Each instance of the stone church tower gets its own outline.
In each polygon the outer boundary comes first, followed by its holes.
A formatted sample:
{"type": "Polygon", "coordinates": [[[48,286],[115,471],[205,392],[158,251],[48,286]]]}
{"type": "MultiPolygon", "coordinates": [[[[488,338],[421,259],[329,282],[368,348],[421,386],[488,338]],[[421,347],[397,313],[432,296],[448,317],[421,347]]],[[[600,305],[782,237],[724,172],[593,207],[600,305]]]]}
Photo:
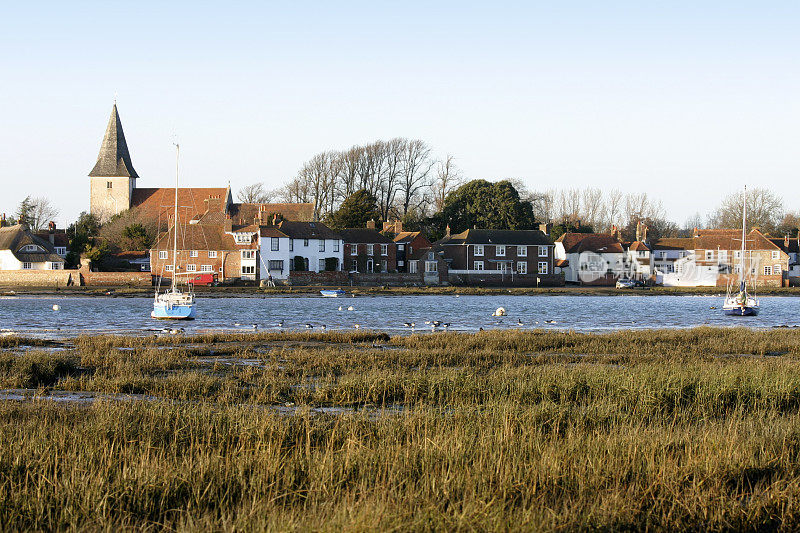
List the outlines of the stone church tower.
{"type": "Polygon", "coordinates": [[[131,200],[138,176],[133,167],[115,101],[102,143],[96,164],[89,174],[90,180],[90,213],[98,217],[101,221],[105,221],[114,215],[131,208],[131,200]]]}

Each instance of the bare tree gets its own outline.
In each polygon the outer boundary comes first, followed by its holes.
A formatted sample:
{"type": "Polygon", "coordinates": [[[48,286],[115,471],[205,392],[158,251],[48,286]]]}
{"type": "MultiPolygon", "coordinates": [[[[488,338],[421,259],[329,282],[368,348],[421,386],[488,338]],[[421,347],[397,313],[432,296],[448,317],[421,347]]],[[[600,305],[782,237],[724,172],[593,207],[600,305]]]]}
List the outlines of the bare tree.
{"type": "MultiPolygon", "coordinates": [[[[750,227],[759,228],[766,233],[774,232],[780,223],[783,216],[783,203],[781,198],[773,192],[764,188],[754,188],[747,191],[747,220],[750,227]]],[[[721,204],[708,219],[710,227],[727,228],[739,228],[742,224],[742,213],[743,197],[742,193],[733,193],[724,198],[721,204]]]]}
{"type": "Polygon", "coordinates": [[[555,216],[554,210],[555,208],[555,198],[558,194],[557,191],[551,189],[543,192],[534,192],[530,194],[528,200],[531,202],[535,220],[543,222],[552,222],[555,216]]]}
{"type": "Polygon", "coordinates": [[[389,213],[394,204],[396,195],[398,191],[403,170],[403,161],[406,144],[406,140],[401,138],[395,138],[383,144],[382,154],[383,160],[381,168],[382,170],[378,176],[378,204],[380,213],[383,220],[388,220],[389,213]]]}
{"type": "Polygon", "coordinates": [[[419,207],[426,200],[424,192],[430,185],[430,175],[435,163],[431,156],[431,148],[421,140],[410,140],[405,142],[405,148],[403,156],[402,178],[399,185],[402,204],[402,214],[407,215],[410,209],[419,207]]]}
{"type": "MultiPolygon", "coordinates": [[[[617,189],[613,189],[607,192],[606,204],[607,214],[607,229],[614,225],[621,226],[622,224],[620,218],[622,213],[623,193],[617,189]]],[[[601,231],[601,228],[595,228],[595,231],[601,231]]]]}
{"type": "Polygon", "coordinates": [[[443,209],[445,200],[448,194],[460,186],[463,182],[460,171],[454,161],[454,156],[448,154],[444,160],[439,162],[436,170],[436,174],[434,182],[432,186],[433,196],[433,204],[436,211],[440,211],[443,209]]]}
{"type": "Polygon", "coordinates": [[[32,198],[28,195],[19,205],[15,214],[17,220],[25,223],[34,231],[40,231],[46,228],[49,223],[59,214],[59,210],[45,197],[38,197],[32,198]]]}
{"type": "Polygon", "coordinates": [[[603,191],[598,188],[589,187],[582,191],[582,204],[581,217],[584,223],[593,227],[595,231],[599,231],[602,226],[603,208],[603,191]]]}
{"type": "Polygon", "coordinates": [[[275,192],[266,190],[263,183],[259,182],[244,187],[238,192],[237,197],[238,200],[243,203],[267,203],[271,202],[275,195],[275,192]]]}

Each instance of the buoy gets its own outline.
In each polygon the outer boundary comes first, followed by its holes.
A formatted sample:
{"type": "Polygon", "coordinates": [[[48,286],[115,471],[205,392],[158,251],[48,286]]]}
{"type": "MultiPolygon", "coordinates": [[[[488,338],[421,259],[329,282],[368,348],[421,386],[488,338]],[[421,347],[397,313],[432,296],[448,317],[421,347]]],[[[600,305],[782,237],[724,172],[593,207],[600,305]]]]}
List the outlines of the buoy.
{"type": "Polygon", "coordinates": [[[54,311],[58,311],[60,310],[60,306],[58,304],[54,304],[52,307],[52,308],[54,311]]]}
{"type": "Polygon", "coordinates": [[[354,307],[352,306],[350,306],[346,309],[349,311],[354,311],[354,307]]]}
{"type": "Polygon", "coordinates": [[[355,329],[359,329],[360,327],[360,325],[359,324],[355,324],[354,327],[355,329]]]}
{"type": "Polygon", "coordinates": [[[496,309],[492,316],[500,317],[501,316],[506,316],[507,313],[506,312],[505,308],[501,307],[500,307],[496,309]]]}

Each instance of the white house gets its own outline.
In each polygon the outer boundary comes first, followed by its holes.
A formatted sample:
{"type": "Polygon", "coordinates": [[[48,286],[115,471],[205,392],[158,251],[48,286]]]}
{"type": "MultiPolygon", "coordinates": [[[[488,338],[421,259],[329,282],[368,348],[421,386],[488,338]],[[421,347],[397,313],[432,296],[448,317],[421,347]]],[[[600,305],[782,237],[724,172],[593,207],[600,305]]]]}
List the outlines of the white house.
{"type": "Polygon", "coordinates": [[[314,272],[322,272],[328,270],[341,270],[343,262],[343,245],[341,237],[321,222],[302,222],[285,220],[273,226],[261,226],[259,233],[259,271],[261,279],[266,279],[271,275],[273,279],[283,280],[288,279],[290,271],[298,269],[314,272]]]}
{"type": "Polygon", "coordinates": [[[0,227],[0,270],[63,270],[65,261],[56,252],[54,247],[50,242],[40,238],[31,233],[25,224],[18,224],[13,226],[0,227]]]}

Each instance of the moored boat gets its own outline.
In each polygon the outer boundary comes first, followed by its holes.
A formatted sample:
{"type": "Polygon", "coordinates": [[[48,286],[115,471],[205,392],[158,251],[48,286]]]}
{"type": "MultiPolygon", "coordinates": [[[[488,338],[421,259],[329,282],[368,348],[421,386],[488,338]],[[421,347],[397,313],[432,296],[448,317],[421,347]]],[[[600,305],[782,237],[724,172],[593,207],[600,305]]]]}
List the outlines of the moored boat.
{"type": "Polygon", "coordinates": [[[760,308],[759,302],[757,298],[748,294],[747,289],[747,277],[746,273],[752,270],[746,261],[746,211],[746,186],[743,193],[743,214],[740,259],[738,267],[739,274],[738,289],[734,294],[731,284],[728,285],[727,294],[722,309],[725,314],[731,316],[754,316],[758,315],[760,308]]]}
{"type": "Polygon", "coordinates": [[[342,297],[346,295],[345,291],[341,289],[336,289],[338,290],[320,290],[321,295],[324,297],[342,297]]]}

